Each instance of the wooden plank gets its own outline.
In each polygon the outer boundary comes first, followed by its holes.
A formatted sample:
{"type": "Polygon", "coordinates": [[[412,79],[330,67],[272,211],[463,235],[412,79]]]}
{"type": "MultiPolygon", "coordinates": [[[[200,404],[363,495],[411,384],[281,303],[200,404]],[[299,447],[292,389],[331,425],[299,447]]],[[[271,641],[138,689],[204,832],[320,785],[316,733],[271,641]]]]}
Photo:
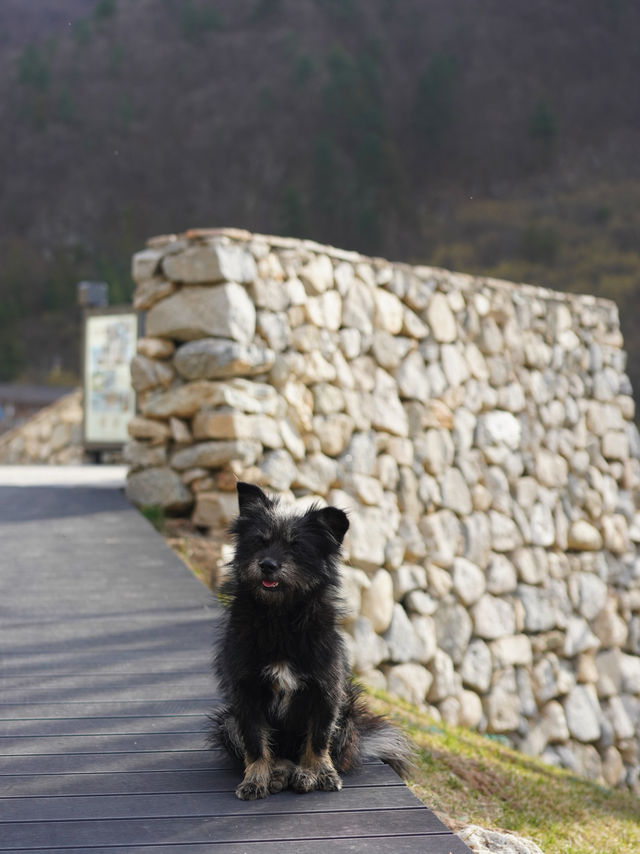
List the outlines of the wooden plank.
{"type": "Polygon", "coordinates": [[[129,744],[130,750],[114,751],[63,753],[44,753],[42,750],[33,754],[7,755],[1,757],[1,773],[7,775],[52,774],[79,774],[91,772],[97,769],[108,773],[119,772],[211,770],[225,768],[238,770],[239,765],[222,750],[201,749],[175,750],[138,751],[133,744],[129,744]]]}
{"type": "Polygon", "coordinates": [[[1,774],[36,774],[81,773],[98,770],[112,772],[122,771],[185,770],[209,770],[216,767],[233,767],[231,760],[226,758],[224,754],[203,749],[186,751],[160,751],[143,753],[135,752],[109,753],[82,753],[61,755],[35,754],[37,755],[3,757],[1,761],[1,774]]]}
{"type": "MultiPolygon", "coordinates": [[[[69,717],[78,717],[82,719],[111,718],[179,716],[184,715],[205,715],[213,708],[210,698],[198,699],[153,700],[137,701],[123,699],[115,701],[105,698],[99,702],[91,701],[48,702],[36,704],[24,702],[0,704],[0,721],[25,721],[41,719],[49,719],[54,720],[69,717]]],[[[213,698],[214,704],[217,698],[213,698]]]]}
{"type": "Polygon", "coordinates": [[[11,757],[45,755],[97,754],[120,753],[131,751],[142,753],[154,753],[168,751],[199,751],[206,747],[204,731],[192,733],[143,733],[98,735],[42,736],[0,737],[0,757],[11,757]]]}
{"type": "MultiPolygon", "coordinates": [[[[240,769],[230,765],[226,768],[209,768],[202,770],[180,770],[172,769],[148,771],[108,771],[48,774],[44,773],[5,775],[1,777],[3,797],[30,797],[74,795],[167,794],[174,792],[203,792],[232,791],[240,780],[240,769]]],[[[365,764],[357,774],[346,775],[343,780],[344,789],[355,787],[363,788],[384,785],[387,789],[395,787],[405,788],[403,782],[383,764],[365,764]]]]}
{"type": "Polygon", "coordinates": [[[202,714],[190,715],[140,716],[113,716],[79,717],[75,716],[39,718],[0,719],[0,739],[9,737],[17,739],[28,737],[71,736],[128,735],[136,733],[204,733],[208,722],[202,714]]]}
{"type": "MultiPolygon", "coordinates": [[[[172,844],[148,846],[127,846],[126,854],[194,854],[470,854],[470,849],[451,833],[445,834],[408,834],[401,836],[383,836],[363,838],[306,840],[303,845],[298,841],[272,841],[265,839],[257,843],[235,842],[195,844],[185,844],[177,848],[172,844]]],[[[121,847],[101,846],[90,849],[91,854],[115,854],[123,851],[121,847]]],[[[47,847],[46,849],[28,849],[33,854],[54,854],[68,849],[47,847]]]]}
{"type": "MultiPolygon", "coordinates": [[[[95,820],[137,818],[153,818],[213,816],[247,816],[247,804],[237,799],[234,793],[237,777],[226,775],[226,791],[210,792],[163,793],[91,796],[79,795],[61,798],[41,797],[16,798],[12,797],[0,797],[0,825],[4,822],[31,821],[36,815],[39,821],[72,821],[78,818],[95,820]]],[[[302,796],[287,792],[261,800],[251,806],[251,815],[297,814],[305,815],[311,812],[341,812],[350,810],[411,808],[422,809],[422,805],[405,787],[387,787],[383,785],[362,790],[358,787],[352,787],[340,792],[319,793],[313,797],[302,796]]]]}
{"type": "Polygon", "coordinates": [[[0,689],[5,703],[16,702],[38,703],[75,701],[86,702],[105,696],[112,700],[170,700],[182,698],[197,700],[214,699],[211,695],[212,679],[207,673],[183,673],[176,671],[169,674],[147,674],[143,673],[115,674],[76,674],[53,676],[30,677],[10,676],[0,679],[0,689]]]}
{"type": "MultiPolygon", "coordinates": [[[[216,613],[207,602],[189,607],[151,610],[147,607],[127,608],[122,602],[120,612],[109,613],[108,607],[118,608],[116,602],[107,601],[100,596],[95,608],[102,606],[102,611],[86,615],[79,613],[81,602],[72,600],[68,603],[54,603],[70,607],[74,612],[52,619],[51,610],[34,608],[24,613],[21,620],[4,621],[0,631],[4,649],[19,652],[23,649],[27,654],[59,652],[65,654],[82,651],[73,643],[82,637],[91,648],[100,650],[106,642],[115,649],[131,648],[134,652],[140,643],[144,648],[180,651],[184,642],[186,651],[197,650],[198,657],[209,657],[209,646],[201,647],[199,642],[210,636],[216,621],[216,613]],[[174,645],[178,638],[182,644],[174,645]]],[[[15,619],[20,602],[12,601],[12,615],[15,619]]],[[[81,605],[85,607],[94,604],[84,600],[81,605]]]]}
{"type": "Polygon", "coordinates": [[[0,851],[14,851],[25,846],[41,847],[65,844],[69,847],[90,847],[98,845],[153,845],[170,840],[176,846],[188,843],[227,842],[261,843],[265,839],[276,841],[300,841],[323,838],[364,838],[380,836],[393,836],[419,831],[425,834],[446,832],[446,828],[434,815],[423,808],[378,809],[342,812],[309,812],[301,821],[298,813],[286,814],[255,814],[255,801],[246,813],[234,816],[141,818],[101,820],[7,822],[3,824],[0,851]]]}

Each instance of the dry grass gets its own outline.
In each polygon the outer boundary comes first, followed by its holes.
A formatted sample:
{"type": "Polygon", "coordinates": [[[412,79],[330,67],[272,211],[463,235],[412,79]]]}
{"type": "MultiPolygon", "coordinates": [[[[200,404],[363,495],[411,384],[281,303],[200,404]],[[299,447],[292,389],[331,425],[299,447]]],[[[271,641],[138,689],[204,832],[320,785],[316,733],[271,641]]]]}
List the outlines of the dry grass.
{"type": "Polygon", "coordinates": [[[214,590],[218,584],[220,568],[222,561],[222,548],[227,539],[223,531],[207,536],[200,533],[188,520],[180,519],[164,519],[159,527],[167,542],[181,558],[191,570],[207,587],[214,590]]]}

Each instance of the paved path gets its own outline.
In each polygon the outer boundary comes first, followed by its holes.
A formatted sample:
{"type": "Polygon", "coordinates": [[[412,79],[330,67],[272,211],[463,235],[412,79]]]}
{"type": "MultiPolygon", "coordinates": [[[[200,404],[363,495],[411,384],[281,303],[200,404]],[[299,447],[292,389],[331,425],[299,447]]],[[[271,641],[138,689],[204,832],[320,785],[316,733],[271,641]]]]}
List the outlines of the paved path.
{"type": "MultiPolygon", "coordinates": [[[[215,685],[208,666],[218,613],[214,600],[117,488],[0,485],[0,850],[15,852],[181,852],[185,854],[259,852],[310,854],[352,851],[391,854],[462,854],[469,851],[408,790],[386,765],[371,763],[347,780],[341,793],[281,794],[255,803],[239,802],[233,793],[239,774],[221,753],[204,749],[205,716],[215,703],[215,685]]],[[[11,480],[0,468],[0,484],[11,480]]]]}

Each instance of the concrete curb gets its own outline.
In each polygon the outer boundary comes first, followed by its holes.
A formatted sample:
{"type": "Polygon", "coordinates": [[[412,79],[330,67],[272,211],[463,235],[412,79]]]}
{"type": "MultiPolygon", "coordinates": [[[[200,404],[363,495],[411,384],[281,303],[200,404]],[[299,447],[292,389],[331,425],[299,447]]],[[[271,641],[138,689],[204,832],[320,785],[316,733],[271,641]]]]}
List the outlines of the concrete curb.
{"type": "Polygon", "coordinates": [[[124,489],[128,465],[16,465],[14,466],[0,466],[0,486],[65,486],[69,487],[86,486],[106,488],[124,489]]]}

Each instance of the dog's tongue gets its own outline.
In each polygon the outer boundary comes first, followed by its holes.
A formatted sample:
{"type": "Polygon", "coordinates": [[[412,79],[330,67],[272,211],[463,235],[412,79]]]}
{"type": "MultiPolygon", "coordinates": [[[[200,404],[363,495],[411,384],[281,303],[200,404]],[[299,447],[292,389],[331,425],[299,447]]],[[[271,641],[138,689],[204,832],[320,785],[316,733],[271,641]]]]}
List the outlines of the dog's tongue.
{"type": "Polygon", "coordinates": [[[278,586],[278,582],[274,581],[270,581],[263,579],[262,582],[263,587],[271,589],[276,587],[278,586]]]}

